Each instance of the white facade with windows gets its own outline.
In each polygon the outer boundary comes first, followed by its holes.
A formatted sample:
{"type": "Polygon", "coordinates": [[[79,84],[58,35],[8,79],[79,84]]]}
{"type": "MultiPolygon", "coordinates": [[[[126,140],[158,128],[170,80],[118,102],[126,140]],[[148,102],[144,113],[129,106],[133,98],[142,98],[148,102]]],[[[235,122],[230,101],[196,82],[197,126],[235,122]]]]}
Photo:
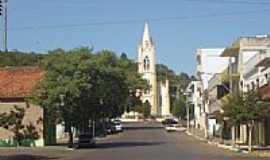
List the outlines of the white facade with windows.
{"type": "Polygon", "coordinates": [[[201,91],[202,83],[199,81],[191,81],[188,86],[187,88],[187,92],[190,93],[189,96],[189,103],[192,103],[187,107],[193,107],[189,110],[192,111],[193,109],[193,113],[192,113],[194,117],[192,120],[192,124],[193,124],[195,128],[201,128],[205,127],[205,120],[203,116],[201,115],[204,113],[204,109],[202,101],[202,96],[201,91]]]}
{"type": "Polygon", "coordinates": [[[261,87],[267,84],[269,84],[270,80],[270,68],[266,67],[265,67],[264,63],[266,64],[270,63],[270,37],[264,39],[255,37],[251,38],[250,36],[249,41],[253,41],[252,46],[250,46],[250,42],[246,41],[246,46],[243,45],[241,51],[240,50],[241,58],[239,64],[243,64],[241,66],[241,85],[243,92],[247,91],[251,89],[256,89],[261,87]],[[258,45],[254,45],[254,44],[256,40],[257,40],[258,45]],[[265,42],[263,43],[258,43],[258,42],[263,40],[265,42]]]}
{"type": "Polygon", "coordinates": [[[201,128],[201,129],[205,129],[209,128],[205,125],[209,125],[209,120],[208,122],[207,116],[211,111],[210,104],[209,106],[209,101],[203,98],[207,96],[208,95],[204,95],[205,93],[209,88],[209,82],[214,75],[217,74],[221,73],[226,67],[228,67],[229,62],[229,58],[227,57],[222,57],[220,56],[224,50],[224,48],[207,48],[203,49],[197,49],[196,52],[196,61],[197,59],[196,74],[197,78],[200,83],[199,91],[198,92],[200,93],[197,98],[200,98],[201,102],[201,107],[200,105],[201,111],[199,112],[194,110],[195,114],[195,120],[198,120],[197,124],[200,124],[201,128]]]}

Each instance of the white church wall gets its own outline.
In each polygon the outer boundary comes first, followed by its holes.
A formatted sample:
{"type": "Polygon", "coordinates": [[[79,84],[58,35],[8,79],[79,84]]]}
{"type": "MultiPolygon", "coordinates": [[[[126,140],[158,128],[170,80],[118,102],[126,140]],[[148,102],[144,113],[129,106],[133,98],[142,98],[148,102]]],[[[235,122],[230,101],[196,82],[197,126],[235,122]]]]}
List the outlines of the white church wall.
{"type": "Polygon", "coordinates": [[[160,98],[161,100],[159,101],[161,108],[161,116],[166,117],[166,116],[170,116],[171,115],[170,110],[170,104],[169,89],[169,82],[170,81],[166,80],[165,84],[162,82],[160,82],[160,94],[161,94],[160,98]]]}

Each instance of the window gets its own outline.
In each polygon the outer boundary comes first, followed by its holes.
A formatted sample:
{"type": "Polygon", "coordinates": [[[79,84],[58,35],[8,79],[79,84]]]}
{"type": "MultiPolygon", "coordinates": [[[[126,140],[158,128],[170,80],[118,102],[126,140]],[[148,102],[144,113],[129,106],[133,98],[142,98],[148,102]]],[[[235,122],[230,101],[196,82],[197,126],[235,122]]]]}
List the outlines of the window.
{"type": "Polygon", "coordinates": [[[243,88],[243,84],[244,84],[242,80],[240,83],[241,88],[243,88]]]}
{"type": "Polygon", "coordinates": [[[260,81],[259,78],[257,79],[256,80],[256,86],[258,89],[260,85],[260,81]]]}
{"type": "Polygon", "coordinates": [[[250,91],[250,85],[246,85],[248,91],[250,91]]]}
{"type": "Polygon", "coordinates": [[[147,55],[144,59],[144,70],[146,70],[146,71],[150,69],[150,61],[148,56],[147,55]]]}
{"type": "Polygon", "coordinates": [[[270,77],[269,79],[267,72],[265,75],[266,83],[269,84],[270,84],[270,77]]]}
{"type": "Polygon", "coordinates": [[[253,82],[251,82],[251,89],[254,90],[255,90],[255,83],[253,82]]]}

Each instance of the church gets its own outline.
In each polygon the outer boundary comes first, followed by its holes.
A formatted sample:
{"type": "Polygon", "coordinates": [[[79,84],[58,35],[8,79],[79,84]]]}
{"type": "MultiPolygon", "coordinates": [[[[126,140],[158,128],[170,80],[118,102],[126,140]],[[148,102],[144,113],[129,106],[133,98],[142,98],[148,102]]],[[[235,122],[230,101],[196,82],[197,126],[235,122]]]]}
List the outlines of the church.
{"type": "Polygon", "coordinates": [[[170,109],[170,105],[169,84],[169,79],[164,82],[160,82],[157,80],[156,61],[155,44],[150,34],[149,26],[147,22],[145,22],[142,40],[141,41],[138,47],[138,71],[142,76],[148,83],[150,87],[141,94],[141,100],[144,102],[148,101],[151,105],[151,115],[153,116],[157,116],[166,117],[171,116],[170,109]]]}

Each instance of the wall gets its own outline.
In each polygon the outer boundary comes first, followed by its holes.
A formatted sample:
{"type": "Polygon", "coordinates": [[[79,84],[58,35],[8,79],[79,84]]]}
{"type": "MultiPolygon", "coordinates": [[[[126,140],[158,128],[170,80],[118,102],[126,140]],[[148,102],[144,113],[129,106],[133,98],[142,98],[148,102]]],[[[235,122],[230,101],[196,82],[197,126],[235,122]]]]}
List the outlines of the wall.
{"type": "MultiPolygon", "coordinates": [[[[43,110],[41,107],[31,104],[27,105],[25,102],[7,103],[1,103],[0,101],[0,113],[9,112],[14,109],[14,105],[25,108],[25,115],[23,120],[23,124],[26,125],[33,124],[35,128],[35,131],[37,131],[39,136],[39,139],[29,142],[29,145],[34,146],[44,146],[43,133],[43,110]]],[[[6,129],[2,128],[0,128],[0,140],[2,141],[2,145],[5,145],[4,141],[12,141],[13,133],[10,131],[6,129]]],[[[1,147],[1,142],[0,145],[1,147]]]]}

